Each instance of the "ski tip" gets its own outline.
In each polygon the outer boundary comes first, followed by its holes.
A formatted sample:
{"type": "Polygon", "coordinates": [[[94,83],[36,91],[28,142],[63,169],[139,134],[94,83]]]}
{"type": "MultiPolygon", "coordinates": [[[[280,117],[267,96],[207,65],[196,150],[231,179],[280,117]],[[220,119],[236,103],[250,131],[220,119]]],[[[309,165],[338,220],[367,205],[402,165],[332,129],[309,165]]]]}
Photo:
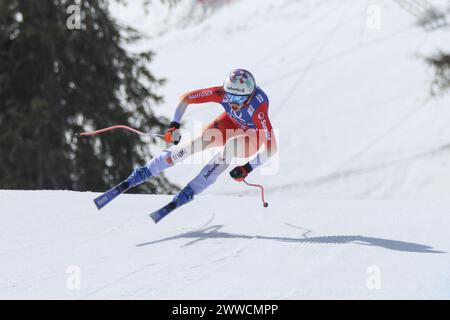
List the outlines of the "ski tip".
{"type": "Polygon", "coordinates": [[[158,214],[158,211],[157,211],[155,212],[154,212],[150,214],[149,215],[149,216],[153,221],[156,225],[159,221],[160,221],[162,217],[158,214]]]}
{"type": "Polygon", "coordinates": [[[108,198],[104,195],[101,196],[93,200],[98,210],[101,210],[108,202],[108,198]]]}
{"type": "Polygon", "coordinates": [[[97,200],[93,200],[94,203],[97,209],[97,210],[101,210],[102,207],[100,206],[99,205],[96,201],[97,200]]]}
{"type": "Polygon", "coordinates": [[[170,203],[158,210],[153,212],[150,214],[149,215],[155,223],[157,223],[166,216],[178,207],[176,205],[174,201],[170,202],[170,203]]]}

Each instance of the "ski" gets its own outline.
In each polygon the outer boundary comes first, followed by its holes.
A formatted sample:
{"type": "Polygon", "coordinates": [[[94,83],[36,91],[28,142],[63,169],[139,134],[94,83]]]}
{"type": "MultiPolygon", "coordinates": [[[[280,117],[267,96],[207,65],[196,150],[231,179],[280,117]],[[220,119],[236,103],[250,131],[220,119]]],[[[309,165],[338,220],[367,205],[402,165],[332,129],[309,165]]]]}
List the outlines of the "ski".
{"type": "Polygon", "coordinates": [[[156,211],[155,211],[149,215],[153,220],[156,224],[157,223],[166,216],[173,211],[178,207],[174,201],[170,202],[170,203],[156,211]]]}
{"type": "Polygon", "coordinates": [[[123,181],[123,182],[112,188],[101,195],[95,199],[94,198],[94,202],[98,209],[99,210],[101,209],[118,196],[129,189],[129,185],[127,181],[123,181]]]}

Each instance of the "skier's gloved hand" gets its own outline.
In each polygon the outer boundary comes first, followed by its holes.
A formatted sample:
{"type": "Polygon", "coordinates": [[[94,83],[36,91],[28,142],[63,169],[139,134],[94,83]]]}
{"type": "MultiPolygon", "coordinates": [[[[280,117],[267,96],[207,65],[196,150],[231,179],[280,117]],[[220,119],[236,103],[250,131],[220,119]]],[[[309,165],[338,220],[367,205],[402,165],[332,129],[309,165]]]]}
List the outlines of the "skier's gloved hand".
{"type": "Polygon", "coordinates": [[[170,123],[169,127],[166,131],[164,135],[164,140],[167,142],[172,142],[176,145],[178,144],[181,139],[181,135],[179,131],[180,125],[180,123],[174,121],[170,123]]]}
{"type": "Polygon", "coordinates": [[[234,169],[230,171],[230,176],[235,180],[239,182],[243,181],[252,170],[253,170],[249,163],[248,163],[243,166],[238,166],[234,168],[234,169]]]}

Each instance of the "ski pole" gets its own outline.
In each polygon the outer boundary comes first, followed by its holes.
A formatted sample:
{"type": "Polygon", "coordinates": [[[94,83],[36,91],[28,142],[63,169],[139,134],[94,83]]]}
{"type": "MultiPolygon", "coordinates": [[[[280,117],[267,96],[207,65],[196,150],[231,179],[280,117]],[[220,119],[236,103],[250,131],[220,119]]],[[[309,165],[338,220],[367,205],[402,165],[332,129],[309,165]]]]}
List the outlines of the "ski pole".
{"type": "Polygon", "coordinates": [[[249,183],[244,179],[243,181],[249,186],[256,187],[260,188],[261,192],[261,197],[263,204],[264,207],[268,207],[268,203],[265,201],[264,196],[264,187],[261,185],[257,184],[253,184],[249,183]]]}
{"type": "Polygon", "coordinates": [[[104,132],[111,131],[115,129],[124,129],[132,132],[142,136],[150,136],[159,137],[164,139],[164,135],[155,133],[145,133],[133,128],[123,125],[117,125],[113,126],[97,130],[89,132],[87,132],[75,133],[76,136],[93,136],[104,132]]]}

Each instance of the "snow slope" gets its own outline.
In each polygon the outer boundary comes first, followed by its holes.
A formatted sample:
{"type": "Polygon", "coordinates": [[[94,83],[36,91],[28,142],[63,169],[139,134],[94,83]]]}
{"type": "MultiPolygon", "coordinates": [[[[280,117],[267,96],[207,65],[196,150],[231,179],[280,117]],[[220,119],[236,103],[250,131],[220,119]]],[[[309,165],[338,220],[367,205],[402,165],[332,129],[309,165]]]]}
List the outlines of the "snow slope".
{"type": "Polygon", "coordinates": [[[259,204],[257,198],[206,195],[172,213],[157,225],[146,215],[169,200],[169,196],[145,195],[123,195],[99,213],[91,200],[98,194],[63,191],[0,191],[0,298],[123,299],[222,299],[369,298],[450,298],[450,244],[448,237],[450,222],[448,215],[449,202],[434,202],[358,200],[306,201],[294,198],[270,198],[270,206],[266,209],[259,204]],[[79,270],[80,289],[68,289],[71,279],[74,266],[79,270]]]}

